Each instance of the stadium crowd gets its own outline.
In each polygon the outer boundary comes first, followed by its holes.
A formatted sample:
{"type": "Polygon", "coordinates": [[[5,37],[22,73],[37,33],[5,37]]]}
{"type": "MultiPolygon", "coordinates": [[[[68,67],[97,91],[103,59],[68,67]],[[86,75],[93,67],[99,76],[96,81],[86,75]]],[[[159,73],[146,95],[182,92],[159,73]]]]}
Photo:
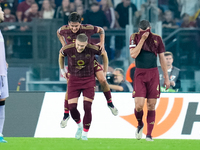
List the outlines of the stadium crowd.
{"type": "MultiPolygon", "coordinates": [[[[5,22],[31,22],[33,18],[47,19],[51,19],[58,18],[63,19],[65,25],[68,23],[68,17],[71,12],[75,11],[79,13],[82,17],[82,24],[91,24],[97,26],[103,27],[104,30],[111,29],[125,29],[125,27],[129,22],[129,7],[132,7],[133,23],[136,28],[139,22],[145,18],[151,22],[160,21],[162,22],[163,32],[173,30],[180,27],[183,28],[196,28],[200,27],[200,4],[199,0],[193,0],[193,4],[188,0],[143,0],[144,4],[143,2],[139,7],[138,0],[74,0],[1,0],[1,6],[5,14],[5,22]],[[158,17],[151,17],[156,16],[158,17]]],[[[119,58],[125,42],[123,36],[107,36],[105,41],[109,59],[110,60],[119,58]]],[[[11,30],[15,29],[15,26],[10,25],[3,28],[4,31],[11,30]]],[[[30,28],[26,26],[20,26],[19,31],[25,31],[30,28]]]]}
{"type": "Polygon", "coordinates": [[[83,23],[92,24],[104,27],[104,29],[113,28],[125,28],[125,26],[128,22],[128,8],[131,7],[133,11],[134,21],[136,25],[141,20],[147,17],[145,12],[149,10],[153,10],[152,12],[158,15],[158,20],[163,21],[163,28],[189,27],[199,27],[199,20],[200,4],[199,0],[193,0],[192,4],[189,0],[157,0],[147,0],[142,4],[141,4],[140,8],[135,4],[132,1],[136,2],[138,0],[89,0],[85,1],[81,0],[1,0],[0,2],[2,7],[5,12],[6,22],[25,22],[32,21],[32,18],[52,19],[55,18],[63,18],[67,24],[67,18],[71,12],[76,11],[82,16],[83,23]]]}

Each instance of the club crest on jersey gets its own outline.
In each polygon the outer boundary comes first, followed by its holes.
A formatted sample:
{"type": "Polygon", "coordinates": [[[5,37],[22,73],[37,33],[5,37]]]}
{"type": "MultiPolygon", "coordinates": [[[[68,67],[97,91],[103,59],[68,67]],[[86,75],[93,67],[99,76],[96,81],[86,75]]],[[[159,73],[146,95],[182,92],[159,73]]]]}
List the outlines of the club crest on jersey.
{"type": "Polygon", "coordinates": [[[82,60],[78,60],[77,63],[80,67],[81,66],[85,65],[85,62],[82,60]]]}

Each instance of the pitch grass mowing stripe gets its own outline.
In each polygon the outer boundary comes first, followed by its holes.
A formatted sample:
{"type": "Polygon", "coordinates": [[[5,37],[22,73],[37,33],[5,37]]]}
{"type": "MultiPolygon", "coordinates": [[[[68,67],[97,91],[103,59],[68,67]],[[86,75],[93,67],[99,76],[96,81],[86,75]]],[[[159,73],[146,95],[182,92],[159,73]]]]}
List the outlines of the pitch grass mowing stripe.
{"type": "Polygon", "coordinates": [[[8,137],[4,139],[8,141],[8,143],[0,143],[0,150],[199,150],[200,148],[200,140],[176,140],[160,139],[156,139],[155,138],[153,142],[148,142],[144,139],[140,140],[132,139],[117,139],[93,138],[89,138],[88,141],[78,140],[74,138],[29,138],[16,137],[14,138],[8,137]]]}

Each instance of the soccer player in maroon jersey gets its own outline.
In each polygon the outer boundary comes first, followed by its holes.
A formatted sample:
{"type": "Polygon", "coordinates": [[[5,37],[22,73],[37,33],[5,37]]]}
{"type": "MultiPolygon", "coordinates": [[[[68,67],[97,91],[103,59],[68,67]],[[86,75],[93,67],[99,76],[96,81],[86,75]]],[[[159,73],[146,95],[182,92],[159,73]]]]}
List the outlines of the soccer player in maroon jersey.
{"type": "MultiPolygon", "coordinates": [[[[94,63],[94,59],[95,55],[101,55],[101,51],[99,46],[91,44],[88,43],[88,38],[84,33],[77,35],[76,42],[74,43],[69,44],[65,46],[64,46],[59,56],[59,63],[60,69],[64,70],[64,57],[67,56],[68,58],[68,70],[70,74],[68,82],[68,105],[71,115],[74,120],[78,125],[78,129],[76,134],[75,137],[79,140],[82,136],[82,140],[87,140],[87,134],[90,127],[92,118],[91,109],[92,102],[94,98],[95,91],[94,90],[95,86],[94,63]],[[82,91],[84,98],[84,108],[85,114],[83,120],[83,128],[81,122],[79,110],[78,112],[77,108],[78,98],[80,95],[82,91]]],[[[63,73],[63,76],[66,77],[66,73],[63,73]]]]}
{"type": "MultiPolygon", "coordinates": [[[[72,12],[68,18],[68,25],[63,25],[59,30],[58,28],[57,35],[63,47],[67,44],[69,44],[74,43],[77,36],[78,35],[81,33],[85,33],[86,34],[88,38],[88,42],[91,43],[91,35],[96,34],[94,33],[99,33],[100,37],[100,43],[96,44],[100,46],[100,49],[104,50],[104,44],[105,34],[103,28],[91,25],[84,24],[86,25],[81,24],[81,16],[75,12],[72,12]]],[[[114,115],[116,116],[118,113],[118,111],[112,102],[111,92],[109,86],[105,77],[107,71],[108,65],[108,59],[106,51],[102,56],[104,65],[104,69],[103,70],[100,64],[99,64],[95,58],[94,59],[95,74],[101,85],[102,89],[107,101],[108,106],[113,114],[114,115]]],[[[67,98],[68,100],[68,92],[66,92],[65,101],[65,111],[64,116],[62,120],[60,125],[62,128],[66,127],[68,119],[69,119],[68,103],[67,98]]]]}
{"type": "Polygon", "coordinates": [[[135,59],[136,69],[134,75],[134,82],[133,86],[134,86],[133,96],[135,99],[135,116],[138,122],[138,126],[135,135],[138,140],[142,138],[143,127],[143,123],[142,119],[143,115],[143,109],[145,101],[145,98],[147,98],[147,107],[148,111],[147,116],[147,130],[146,141],[153,141],[151,134],[154,126],[155,120],[155,107],[157,100],[160,96],[160,92],[159,75],[157,65],[157,54],[158,54],[160,62],[164,75],[165,79],[164,84],[168,90],[170,84],[167,69],[166,61],[164,55],[165,49],[161,37],[157,35],[152,33],[150,29],[151,29],[149,21],[143,19],[139,24],[139,32],[131,35],[130,40],[130,53],[131,57],[135,59]]]}

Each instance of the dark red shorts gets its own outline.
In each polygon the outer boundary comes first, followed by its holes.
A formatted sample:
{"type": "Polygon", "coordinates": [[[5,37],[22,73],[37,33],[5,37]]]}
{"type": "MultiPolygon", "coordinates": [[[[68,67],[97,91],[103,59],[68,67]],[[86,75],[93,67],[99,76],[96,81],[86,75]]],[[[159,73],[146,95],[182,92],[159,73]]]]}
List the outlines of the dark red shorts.
{"type": "Polygon", "coordinates": [[[95,89],[95,79],[94,75],[93,75],[89,77],[77,77],[70,75],[69,78],[68,84],[67,86],[68,90],[67,88],[68,94],[68,99],[76,98],[80,96],[81,92],[84,94],[82,95],[88,98],[93,99],[94,99],[95,89]]]}
{"type": "Polygon", "coordinates": [[[94,62],[94,74],[99,71],[102,71],[104,69],[102,67],[96,59],[95,57],[94,62]]]}
{"type": "Polygon", "coordinates": [[[160,88],[159,77],[159,73],[157,67],[156,68],[146,69],[136,68],[134,75],[134,86],[133,97],[137,97],[152,98],[159,98],[160,96],[160,88]]]}

